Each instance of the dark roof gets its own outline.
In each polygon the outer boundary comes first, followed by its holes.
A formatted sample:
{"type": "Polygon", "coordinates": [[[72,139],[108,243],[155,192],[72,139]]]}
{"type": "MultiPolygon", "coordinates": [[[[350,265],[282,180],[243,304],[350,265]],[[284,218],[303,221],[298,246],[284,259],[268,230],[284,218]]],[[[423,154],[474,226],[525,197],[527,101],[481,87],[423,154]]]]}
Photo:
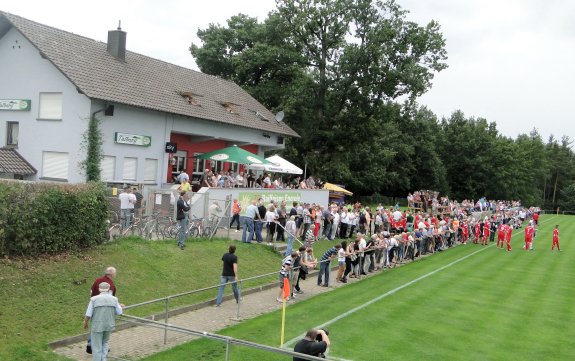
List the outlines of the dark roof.
{"type": "Polygon", "coordinates": [[[8,173],[22,175],[32,175],[37,173],[36,169],[25,160],[15,149],[9,148],[0,148],[0,173],[8,173]]]}
{"type": "Polygon", "coordinates": [[[233,82],[182,67],[126,50],[126,62],[118,60],[108,53],[106,43],[101,42],[51,27],[8,13],[0,11],[0,38],[13,26],[38,48],[42,55],[51,61],[82,93],[91,98],[190,117],[198,118],[285,135],[299,137],[297,133],[285,124],[276,122],[272,113],[239,86],[233,82]],[[193,100],[188,101],[181,93],[193,93],[193,100]],[[228,103],[233,113],[228,111],[228,103]]]}

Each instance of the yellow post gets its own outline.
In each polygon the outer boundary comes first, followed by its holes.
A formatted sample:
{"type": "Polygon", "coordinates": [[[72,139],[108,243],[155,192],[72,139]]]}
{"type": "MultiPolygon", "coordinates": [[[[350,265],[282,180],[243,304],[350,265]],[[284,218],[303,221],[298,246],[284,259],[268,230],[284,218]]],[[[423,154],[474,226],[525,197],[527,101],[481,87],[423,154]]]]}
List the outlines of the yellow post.
{"type": "Polygon", "coordinates": [[[286,300],[284,297],[283,299],[282,313],[282,317],[281,334],[280,347],[283,347],[284,341],[284,336],[285,318],[286,304],[286,300]]]}

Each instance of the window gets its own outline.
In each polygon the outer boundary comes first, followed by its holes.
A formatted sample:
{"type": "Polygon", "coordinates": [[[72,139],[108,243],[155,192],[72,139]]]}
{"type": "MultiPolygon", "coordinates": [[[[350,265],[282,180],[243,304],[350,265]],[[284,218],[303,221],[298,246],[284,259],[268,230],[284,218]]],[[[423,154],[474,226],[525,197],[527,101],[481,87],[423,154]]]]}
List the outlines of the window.
{"type": "Polygon", "coordinates": [[[19,123],[17,122],[7,122],[7,136],[6,145],[9,146],[17,146],[18,144],[19,127],[19,123]]]}
{"type": "Polygon", "coordinates": [[[203,173],[205,168],[205,162],[207,162],[203,159],[195,158],[199,155],[204,154],[202,153],[194,153],[194,165],[193,172],[196,173],[203,173]]]}
{"type": "Polygon", "coordinates": [[[104,156],[101,162],[101,179],[104,181],[111,181],[115,179],[115,171],[116,157],[112,156],[104,156]]]}
{"type": "Polygon", "coordinates": [[[144,181],[156,181],[157,167],[157,163],[158,163],[157,159],[146,159],[145,162],[144,177],[144,181]]]}
{"type": "Polygon", "coordinates": [[[38,118],[42,120],[62,120],[62,106],[63,100],[62,93],[40,93],[39,102],[39,111],[38,118]]]}
{"type": "Polygon", "coordinates": [[[125,158],[124,159],[124,168],[123,179],[126,180],[136,181],[137,169],[137,158],[127,157],[125,158]]]}
{"type": "Polygon", "coordinates": [[[69,159],[68,153],[55,152],[43,151],[42,173],[42,177],[47,178],[59,179],[66,180],[68,179],[69,159]]]}
{"type": "Polygon", "coordinates": [[[234,171],[232,172],[237,173],[239,169],[239,163],[235,163],[231,162],[229,163],[228,164],[228,171],[234,171]]]}

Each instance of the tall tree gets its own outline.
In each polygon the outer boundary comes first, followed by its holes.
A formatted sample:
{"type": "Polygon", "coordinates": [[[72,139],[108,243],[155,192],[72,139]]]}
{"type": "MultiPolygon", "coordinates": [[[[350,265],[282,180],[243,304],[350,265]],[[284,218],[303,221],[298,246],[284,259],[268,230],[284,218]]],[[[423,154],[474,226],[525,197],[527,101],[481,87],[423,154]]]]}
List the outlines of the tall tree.
{"type": "MultiPolygon", "coordinates": [[[[434,73],[446,68],[445,42],[435,21],[423,27],[406,20],[406,13],[394,1],[342,0],[276,0],[277,8],[262,24],[246,16],[236,16],[228,21],[228,27],[212,26],[198,32],[203,46],[192,45],[191,50],[202,71],[234,80],[270,108],[286,111],[285,121],[302,135],[301,139],[287,141],[285,156],[294,162],[305,162],[314,174],[342,182],[354,182],[350,172],[360,165],[371,170],[392,155],[382,130],[396,130],[397,124],[386,123],[386,119],[381,118],[389,101],[402,96],[412,100],[426,91],[430,86],[434,73]],[[359,161],[348,154],[361,153],[366,146],[378,150],[374,156],[364,157],[359,161]],[[344,142],[346,146],[346,153],[334,161],[333,154],[344,142]],[[358,141],[350,143],[351,134],[358,141]]],[[[384,178],[376,177],[374,185],[378,189],[383,186],[384,178]]]]}

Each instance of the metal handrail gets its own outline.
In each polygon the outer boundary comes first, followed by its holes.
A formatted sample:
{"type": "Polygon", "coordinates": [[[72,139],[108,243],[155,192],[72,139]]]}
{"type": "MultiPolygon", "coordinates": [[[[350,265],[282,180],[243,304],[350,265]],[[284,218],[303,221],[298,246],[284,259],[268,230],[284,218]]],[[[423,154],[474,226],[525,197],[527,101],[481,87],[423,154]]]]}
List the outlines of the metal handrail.
{"type": "MultiPolygon", "coordinates": [[[[190,295],[201,292],[218,288],[220,287],[220,284],[216,285],[198,289],[189,291],[177,294],[167,296],[160,298],[147,301],[127,306],[123,309],[129,309],[154,303],[165,301],[168,299],[178,298],[184,296],[190,295]]],[[[277,270],[276,272],[272,272],[261,275],[251,277],[243,279],[239,279],[233,282],[229,282],[230,284],[235,283],[240,283],[266,277],[277,274],[277,270]]]]}
{"type": "Polygon", "coordinates": [[[286,349],[260,344],[253,342],[234,338],[204,331],[189,329],[171,324],[163,323],[139,317],[124,314],[118,317],[125,320],[123,321],[148,325],[152,327],[160,328],[191,335],[200,337],[204,337],[227,343],[226,344],[226,360],[229,360],[229,346],[233,344],[257,349],[281,354],[289,356],[296,356],[303,359],[312,360],[326,360],[325,358],[321,358],[314,356],[299,353],[286,349]]]}

